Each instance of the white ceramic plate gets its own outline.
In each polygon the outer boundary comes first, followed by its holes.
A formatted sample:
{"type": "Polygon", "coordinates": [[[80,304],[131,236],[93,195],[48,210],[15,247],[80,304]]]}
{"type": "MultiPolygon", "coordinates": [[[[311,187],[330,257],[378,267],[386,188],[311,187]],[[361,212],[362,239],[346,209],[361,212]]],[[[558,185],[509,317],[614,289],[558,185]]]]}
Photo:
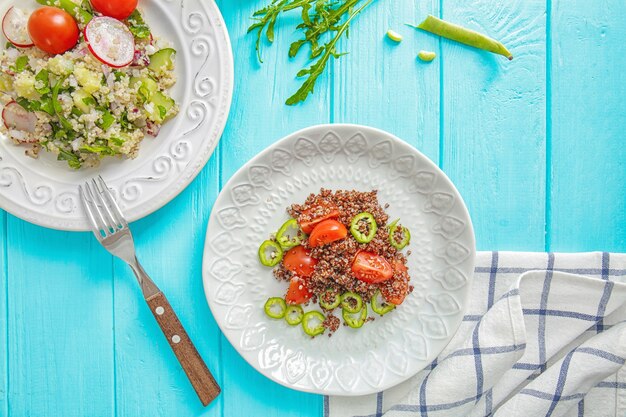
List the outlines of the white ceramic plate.
{"type": "MultiPolygon", "coordinates": [[[[27,221],[47,227],[66,230],[89,230],[78,200],[77,184],[100,173],[115,192],[129,220],[134,221],[147,215],[160,208],[181,192],[197,175],[209,159],[223,132],[231,102],[233,85],[233,57],[228,34],[219,10],[213,0],[140,0],[139,5],[154,33],[171,41],[177,51],[176,64],[177,82],[171,93],[180,106],[180,114],[165,124],[157,138],[147,138],[142,142],[139,155],[135,160],[104,160],[100,167],[73,171],[62,161],[57,161],[53,155],[42,152],[38,161],[25,157],[23,148],[14,145],[5,137],[0,137],[0,207],[27,221]]],[[[0,0],[0,11],[4,13],[16,0],[0,0]]]]}
{"type": "Polygon", "coordinates": [[[461,197],[449,179],[427,158],[412,147],[390,134],[371,128],[352,125],[322,125],[296,132],[262,152],[236,173],[224,188],[216,202],[209,221],[203,261],[203,279],[206,297],[215,319],[230,342],[252,366],[276,382],[298,390],[329,395],[361,395],[377,392],[402,382],[430,363],[447,344],[461,322],[467,302],[474,263],[475,243],[471,220],[461,197]],[[270,268],[262,267],[257,256],[258,246],[288,218],[285,208],[295,202],[303,202],[308,194],[321,188],[336,189],[378,190],[381,204],[389,203],[390,218],[401,218],[412,234],[408,266],[415,289],[396,310],[356,330],[343,326],[331,337],[322,336],[312,339],[306,336],[300,327],[291,328],[282,320],[272,320],[265,316],[263,306],[268,297],[284,295],[287,284],[275,281],[270,268]]]}

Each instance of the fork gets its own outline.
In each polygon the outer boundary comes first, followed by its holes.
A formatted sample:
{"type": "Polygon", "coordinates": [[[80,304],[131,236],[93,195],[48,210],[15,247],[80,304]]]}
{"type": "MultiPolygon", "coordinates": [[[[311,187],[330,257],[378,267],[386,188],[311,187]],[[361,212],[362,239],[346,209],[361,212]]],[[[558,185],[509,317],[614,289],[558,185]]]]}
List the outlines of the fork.
{"type": "Polygon", "coordinates": [[[129,226],[107,185],[99,175],[98,178],[79,186],[79,191],[84,208],[91,224],[92,231],[97,239],[107,251],[126,262],[132,270],[138,281],[144,297],[150,309],[203,405],[208,405],[222,391],[199,354],[165,296],[146,273],[136,257],[134,242],[129,226]]]}

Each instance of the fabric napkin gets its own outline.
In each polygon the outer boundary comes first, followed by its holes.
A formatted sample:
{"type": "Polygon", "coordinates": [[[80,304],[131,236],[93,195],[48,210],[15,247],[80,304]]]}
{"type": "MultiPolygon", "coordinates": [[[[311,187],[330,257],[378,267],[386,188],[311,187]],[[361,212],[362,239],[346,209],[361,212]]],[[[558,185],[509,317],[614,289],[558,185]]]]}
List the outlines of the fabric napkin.
{"type": "Polygon", "coordinates": [[[495,416],[500,417],[567,416],[626,417],[626,301],[626,254],[596,253],[570,254],[494,252],[479,252],[477,256],[469,306],[460,328],[446,348],[432,364],[409,380],[384,392],[364,397],[324,397],[324,415],[330,417],[358,416],[391,417],[495,416]]]}

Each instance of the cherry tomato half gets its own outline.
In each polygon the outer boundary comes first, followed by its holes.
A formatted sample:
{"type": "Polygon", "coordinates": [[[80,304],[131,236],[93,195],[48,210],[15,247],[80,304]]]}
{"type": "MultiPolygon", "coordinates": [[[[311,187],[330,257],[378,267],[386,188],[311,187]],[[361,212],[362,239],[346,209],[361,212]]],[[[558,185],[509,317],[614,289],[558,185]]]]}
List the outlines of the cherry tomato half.
{"type": "Polygon", "coordinates": [[[385,300],[389,303],[396,305],[400,305],[404,300],[407,294],[409,284],[407,280],[403,279],[395,279],[387,284],[381,287],[381,292],[385,300]]]}
{"type": "Polygon", "coordinates": [[[129,17],[136,8],[139,0],[90,0],[92,7],[103,15],[115,18],[119,20],[123,20],[129,17]]]}
{"type": "MultiPolygon", "coordinates": [[[[330,219],[335,219],[339,217],[339,212],[336,206],[329,203],[322,204],[322,206],[328,210],[328,214],[320,217],[314,218],[308,221],[299,221],[300,226],[303,232],[307,234],[311,234],[314,229],[316,225],[325,220],[330,219]]],[[[312,210],[305,210],[302,214],[309,217],[312,210]]]]}
{"type": "Polygon", "coordinates": [[[314,271],[314,268],[318,261],[310,256],[310,251],[299,245],[286,252],[283,259],[283,264],[286,269],[294,273],[300,277],[308,277],[312,275],[314,271]]]}
{"type": "Polygon", "coordinates": [[[79,29],[73,17],[65,11],[57,7],[44,6],[34,11],[29,18],[28,23],[28,31],[31,38],[36,47],[50,54],[60,54],[69,50],[75,46],[79,37],[79,29]]]}
{"type": "Polygon", "coordinates": [[[312,293],[308,289],[305,280],[301,278],[295,277],[291,279],[290,284],[285,297],[286,304],[304,304],[312,297],[312,293]]]}
{"type": "Polygon", "coordinates": [[[317,225],[310,234],[309,239],[309,245],[312,247],[316,247],[328,244],[335,241],[343,239],[346,237],[348,232],[346,227],[341,223],[335,220],[324,220],[317,225]]]}
{"type": "Polygon", "coordinates": [[[381,293],[386,301],[395,305],[400,305],[404,300],[408,292],[409,282],[405,277],[398,277],[398,274],[406,273],[409,270],[403,262],[394,259],[392,262],[392,266],[394,273],[394,278],[391,280],[386,282],[381,288],[381,293]]]}
{"type": "Polygon", "coordinates": [[[370,252],[360,251],[356,255],[352,265],[352,271],[356,278],[367,283],[379,283],[390,279],[393,275],[393,269],[389,262],[383,257],[370,252]]]}

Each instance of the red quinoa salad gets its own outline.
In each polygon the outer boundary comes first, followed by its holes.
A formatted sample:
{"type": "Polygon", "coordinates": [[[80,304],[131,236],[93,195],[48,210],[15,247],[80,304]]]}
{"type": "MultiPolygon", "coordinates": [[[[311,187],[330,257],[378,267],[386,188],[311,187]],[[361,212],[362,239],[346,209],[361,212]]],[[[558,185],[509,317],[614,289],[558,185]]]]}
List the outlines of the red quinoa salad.
{"type": "Polygon", "coordinates": [[[376,190],[367,192],[321,189],[318,194],[311,194],[303,204],[294,204],[286,209],[290,217],[270,239],[263,242],[259,248],[259,260],[264,265],[273,268],[273,274],[276,279],[287,284],[284,297],[270,297],[263,307],[268,317],[279,320],[283,319],[291,326],[301,325],[306,334],[313,337],[329,331],[329,336],[337,330],[341,324],[357,329],[375,318],[369,316],[370,311],[381,316],[393,311],[413,289],[408,272],[406,255],[402,251],[410,244],[410,231],[396,220],[390,223],[384,208],[379,203],[376,190]],[[305,312],[303,306],[310,306],[320,309],[305,312]]]}

